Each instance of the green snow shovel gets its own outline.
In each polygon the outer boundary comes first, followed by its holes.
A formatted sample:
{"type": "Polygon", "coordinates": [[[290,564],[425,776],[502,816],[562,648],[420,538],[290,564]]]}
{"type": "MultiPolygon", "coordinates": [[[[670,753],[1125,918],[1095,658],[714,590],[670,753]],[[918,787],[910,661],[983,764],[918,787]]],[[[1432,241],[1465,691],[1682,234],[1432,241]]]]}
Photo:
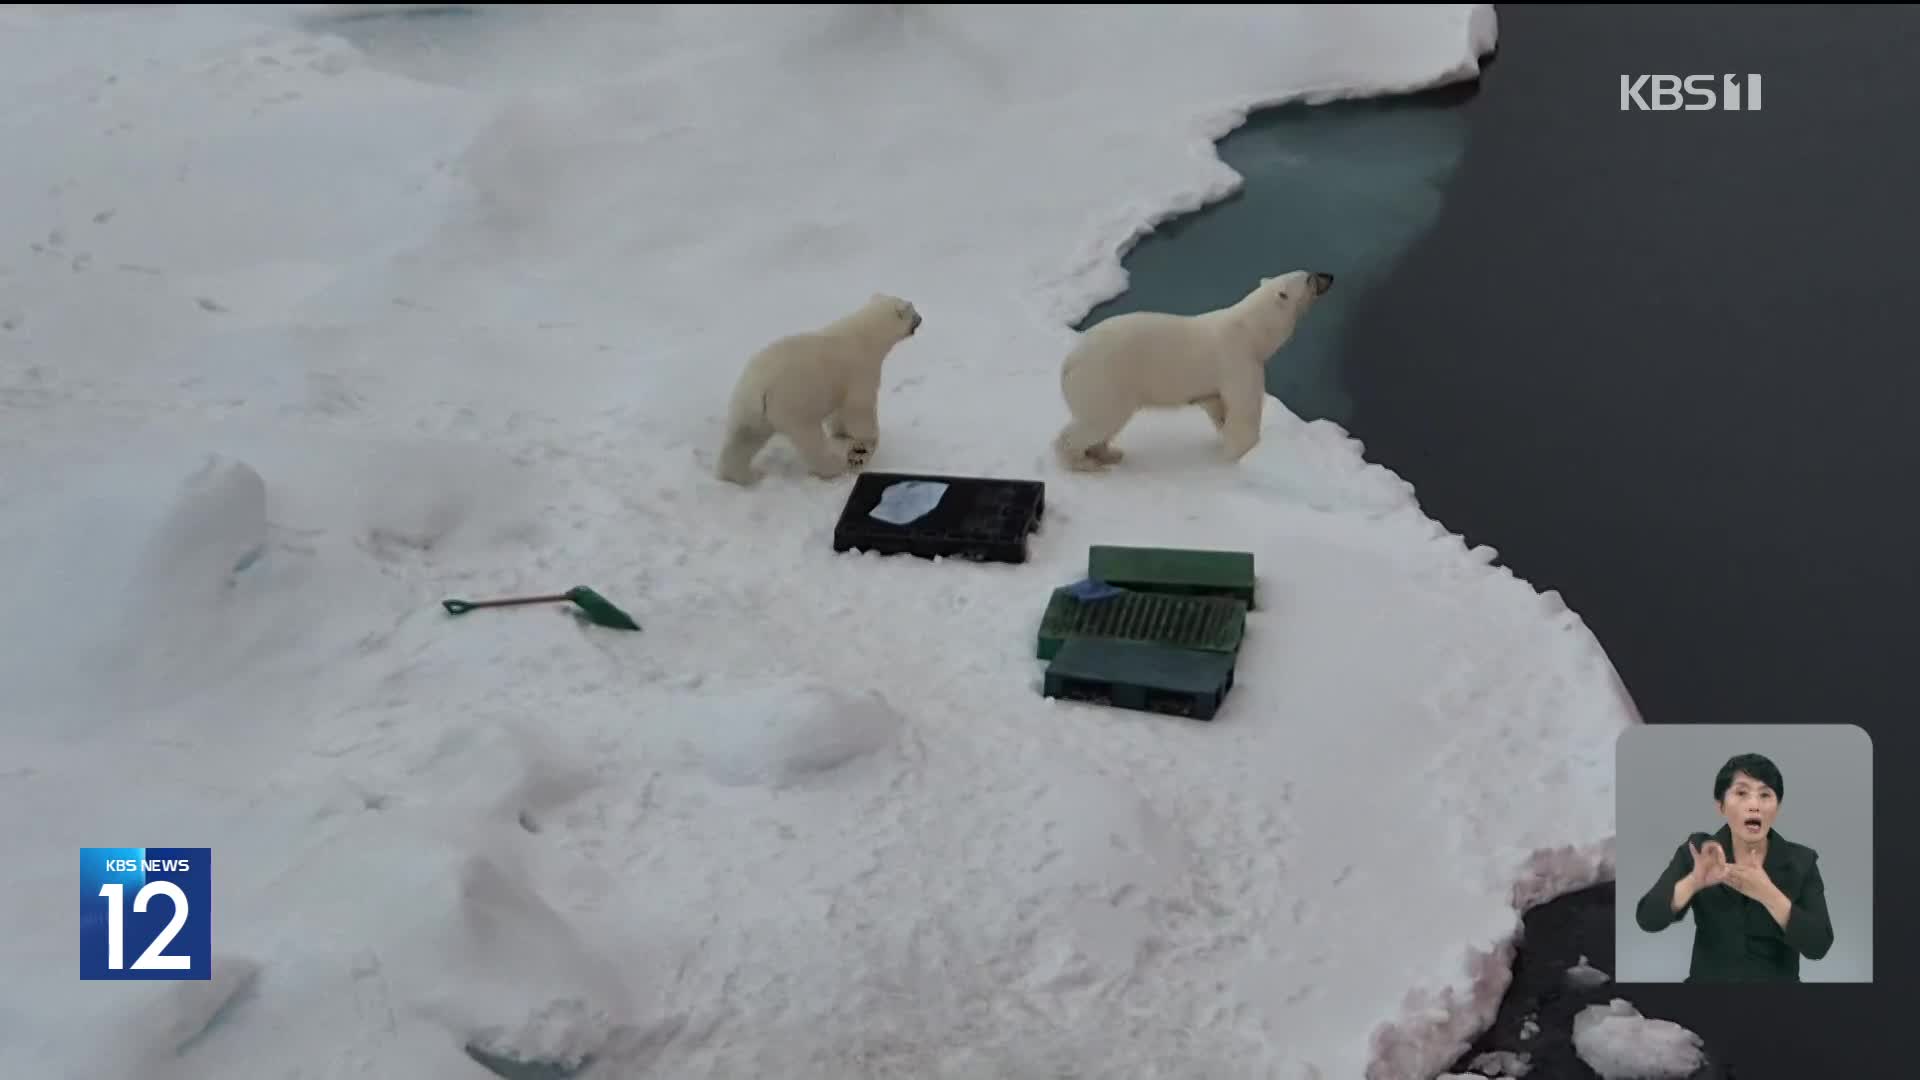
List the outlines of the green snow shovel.
{"type": "Polygon", "coordinates": [[[588,587],[578,586],[562,594],[475,601],[453,599],[443,600],[443,606],[450,614],[457,615],[479,608],[513,606],[541,603],[572,602],[582,610],[591,622],[609,628],[638,631],[642,628],[622,610],[588,587]]]}

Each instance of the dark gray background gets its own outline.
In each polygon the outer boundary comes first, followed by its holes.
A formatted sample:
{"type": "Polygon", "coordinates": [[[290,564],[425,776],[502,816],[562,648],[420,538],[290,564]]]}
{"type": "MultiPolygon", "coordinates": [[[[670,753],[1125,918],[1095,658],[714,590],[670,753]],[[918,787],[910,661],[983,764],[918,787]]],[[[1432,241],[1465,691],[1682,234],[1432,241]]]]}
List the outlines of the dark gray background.
{"type": "Polygon", "coordinates": [[[1714,777],[1727,758],[1740,753],[1763,753],[1779,767],[1785,791],[1773,826],[1784,838],[1816,849],[1834,931],[1834,946],[1821,961],[1801,959],[1802,982],[1872,982],[1872,747],[1868,735],[1858,726],[1837,724],[1746,724],[1742,725],[1639,725],[1623,733],[1617,744],[1617,823],[1616,982],[1679,982],[1687,976],[1694,929],[1690,917],[1654,935],[1639,929],[1633,908],[1691,832],[1713,832],[1723,824],[1712,799],[1714,777]]]}

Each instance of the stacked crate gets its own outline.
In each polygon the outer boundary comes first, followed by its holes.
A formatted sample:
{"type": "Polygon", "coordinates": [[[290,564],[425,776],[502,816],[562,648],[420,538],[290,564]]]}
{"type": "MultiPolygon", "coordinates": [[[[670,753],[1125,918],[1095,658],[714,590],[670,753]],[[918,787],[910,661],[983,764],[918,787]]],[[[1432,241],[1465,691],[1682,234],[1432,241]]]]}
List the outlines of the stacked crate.
{"type": "Polygon", "coordinates": [[[1232,687],[1239,648],[1256,595],[1254,557],[1246,552],[1095,545],[1089,551],[1087,581],[1054,589],[1042,618],[1035,653],[1049,662],[1042,687],[1046,696],[1212,721],[1232,687]]]}

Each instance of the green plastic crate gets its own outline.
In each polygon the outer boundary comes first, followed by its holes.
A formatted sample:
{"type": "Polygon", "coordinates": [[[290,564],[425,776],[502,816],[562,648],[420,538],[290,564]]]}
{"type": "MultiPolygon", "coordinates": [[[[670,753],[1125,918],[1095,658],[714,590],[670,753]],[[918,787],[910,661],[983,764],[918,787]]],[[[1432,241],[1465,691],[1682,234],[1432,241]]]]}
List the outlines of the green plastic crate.
{"type": "Polygon", "coordinates": [[[1178,595],[1230,597],[1241,601],[1250,609],[1256,606],[1255,559],[1250,552],[1096,545],[1089,550],[1088,577],[1130,590],[1178,595]]]}
{"type": "Polygon", "coordinates": [[[1089,638],[1071,638],[1065,641],[1047,668],[1043,682],[1044,696],[1211,721],[1234,684],[1236,654],[1177,648],[1158,644],[1089,638]]]}
{"type": "Polygon", "coordinates": [[[1036,657],[1051,660],[1068,638],[1088,638],[1155,643],[1212,652],[1236,653],[1244,636],[1247,610],[1245,603],[1233,598],[1128,591],[1112,597],[1095,600],[1079,600],[1067,586],[1053,591],[1037,634],[1036,657]]]}

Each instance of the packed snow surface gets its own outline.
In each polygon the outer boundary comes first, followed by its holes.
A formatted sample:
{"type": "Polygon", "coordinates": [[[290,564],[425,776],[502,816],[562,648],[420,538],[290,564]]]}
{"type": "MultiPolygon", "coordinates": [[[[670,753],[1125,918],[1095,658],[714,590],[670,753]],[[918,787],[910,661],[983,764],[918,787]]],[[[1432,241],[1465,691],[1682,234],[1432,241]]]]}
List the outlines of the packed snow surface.
{"type": "Polygon", "coordinates": [[[1259,449],[1228,465],[1198,410],[1137,420],[1112,473],[1065,475],[1047,447],[1064,415],[1055,374],[1079,314],[1125,287],[1119,256],[1146,229],[1235,189],[1209,144],[1265,102],[1413,89],[1475,76],[1494,29],[1483,6],[522,8],[352,17],[297,8],[6,9],[0,29],[0,642],[0,915],[0,1030],[10,1074],[40,1078],[485,1077],[473,1054],[581,1066],[594,1076],[1432,1078],[1489,1019],[1504,985],[1520,908],[1611,874],[1612,742],[1634,714],[1581,619],[1423,516],[1411,490],[1331,423],[1303,424],[1271,401],[1259,449]],[[852,480],[815,481],[778,442],[751,491],[710,478],[726,391],[748,353],[774,336],[828,322],[879,290],[912,299],[927,321],[887,364],[875,468],[1045,479],[1046,519],[1024,567],[833,554],[828,536],[852,480]],[[1256,553],[1261,587],[1231,698],[1212,724],[1045,700],[1033,637],[1049,589],[1082,576],[1092,543],[1227,547],[1256,553]],[[210,983],[81,983],[75,966],[75,849],[86,845],[212,847],[214,978],[210,983]],[[589,584],[642,622],[638,635],[589,626],[558,605],[446,615],[440,600],[558,591],[589,584]]]}

